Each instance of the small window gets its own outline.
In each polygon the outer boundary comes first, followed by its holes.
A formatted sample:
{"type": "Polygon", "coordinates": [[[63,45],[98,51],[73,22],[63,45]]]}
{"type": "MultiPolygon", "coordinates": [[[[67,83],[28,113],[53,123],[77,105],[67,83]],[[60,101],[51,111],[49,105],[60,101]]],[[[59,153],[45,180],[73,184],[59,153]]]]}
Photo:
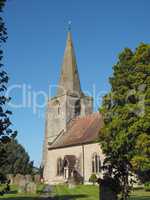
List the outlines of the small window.
{"type": "Polygon", "coordinates": [[[60,104],[58,107],[58,116],[60,113],[60,104]]]}
{"type": "Polygon", "coordinates": [[[58,116],[60,114],[61,110],[60,106],[60,102],[58,100],[54,101],[54,105],[53,103],[56,113],[57,111],[58,116]]]}
{"type": "Polygon", "coordinates": [[[61,158],[60,157],[57,161],[57,176],[59,176],[63,175],[63,162],[61,158]]]}

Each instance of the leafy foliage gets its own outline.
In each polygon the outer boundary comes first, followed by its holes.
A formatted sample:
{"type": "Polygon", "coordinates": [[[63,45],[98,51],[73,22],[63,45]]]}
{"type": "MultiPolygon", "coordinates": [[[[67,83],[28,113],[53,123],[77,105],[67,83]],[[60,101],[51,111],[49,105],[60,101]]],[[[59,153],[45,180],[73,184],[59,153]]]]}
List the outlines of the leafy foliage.
{"type": "Polygon", "coordinates": [[[144,186],[145,191],[150,191],[150,182],[146,182],[144,186]]]}
{"type": "Polygon", "coordinates": [[[93,183],[94,186],[95,184],[96,183],[98,179],[96,175],[96,174],[93,173],[93,175],[92,173],[89,179],[89,181],[93,183]]]}
{"type": "Polygon", "coordinates": [[[0,166],[0,173],[9,174],[13,174],[15,175],[19,173],[24,175],[27,174],[32,174],[33,172],[33,162],[31,162],[28,154],[25,150],[23,146],[20,144],[18,144],[17,140],[12,139],[11,142],[1,145],[0,149],[4,149],[3,150],[5,153],[5,160],[4,164],[0,166]]]}
{"type": "Polygon", "coordinates": [[[141,43],[137,49],[133,52],[130,48],[126,48],[120,53],[119,58],[117,64],[113,68],[113,76],[109,79],[111,86],[111,91],[103,98],[103,102],[102,107],[100,110],[103,115],[104,121],[104,127],[100,135],[100,139],[103,151],[107,155],[104,163],[104,167],[109,175],[113,175],[115,177],[119,177],[122,188],[122,199],[127,199],[130,189],[131,178],[132,172],[143,171],[150,169],[150,104],[150,45],[141,43]]]}
{"type": "MultiPolygon", "coordinates": [[[[12,112],[8,110],[7,105],[10,100],[10,97],[7,97],[5,94],[7,90],[7,84],[9,79],[8,75],[4,69],[3,68],[3,64],[1,63],[3,58],[3,52],[2,47],[3,49],[3,43],[5,43],[7,39],[7,31],[2,17],[0,17],[0,144],[3,143],[5,143],[9,141],[10,137],[15,137],[16,136],[16,132],[13,132],[10,127],[11,123],[9,118],[12,113],[12,112]]],[[[4,6],[6,1],[5,0],[1,0],[0,3],[0,12],[2,12],[3,6],[4,6]]]]}
{"type": "MultiPolygon", "coordinates": [[[[10,141],[10,138],[14,138],[16,135],[16,130],[14,133],[10,127],[11,125],[10,118],[9,118],[12,113],[8,110],[7,105],[10,99],[10,97],[7,97],[5,93],[6,93],[7,89],[7,84],[9,79],[8,75],[4,69],[3,68],[2,60],[3,58],[3,44],[6,42],[7,38],[7,30],[4,22],[2,16],[0,16],[0,166],[4,165],[6,160],[6,153],[2,147],[2,145],[10,141]]],[[[5,171],[1,171],[0,176],[0,183],[4,183],[4,182],[6,179],[4,172],[5,171]]],[[[3,11],[3,8],[5,5],[6,0],[0,0],[0,11],[1,15],[3,11]]],[[[8,182],[5,189],[4,187],[4,190],[0,192],[0,194],[4,194],[9,188],[9,184],[8,182]]]]}

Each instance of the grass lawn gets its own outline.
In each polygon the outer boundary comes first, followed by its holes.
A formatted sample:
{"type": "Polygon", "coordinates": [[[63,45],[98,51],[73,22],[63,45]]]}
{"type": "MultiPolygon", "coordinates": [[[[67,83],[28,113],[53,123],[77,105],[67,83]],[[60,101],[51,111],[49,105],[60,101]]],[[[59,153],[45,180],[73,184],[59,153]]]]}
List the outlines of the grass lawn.
{"type": "MultiPolygon", "coordinates": [[[[99,200],[98,189],[98,187],[96,186],[79,186],[73,189],[68,189],[67,187],[63,186],[56,186],[55,189],[55,193],[57,197],[58,200],[99,200]]],[[[134,190],[136,191],[132,192],[130,200],[150,200],[150,192],[146,192],[143,190],[134,190]]]]}
{"type": "Polygon", "coordinates": [[[132,193],[132,195],[131,200],[150,200],[150,192],[146,192],[143,190],[134,190],[132,193]]]}
{"type": "Polygon", "coordinates": [[[54,192],[57,197],[56,199],[61,200],[98,200],[99,195],[98,191],[98,187],[96,186],[81,186],[83,185],[70,189],[69,189],[65,186],[56,186],[54,192]]]}
{"type": "MultiPolygon", "coordinates": [[[[54,187],[52,196],[53,196],[52,200],[98,200],[98,187],[96,186],[79,186],[75,188],[71,189],[69,189],[65,186],[61,186],[59,185],[54,187]]],[[[44,200],[38,195],[28,195],[12,194],[8,194],[1,197],[0,198],[0,199],[13,200],[44,200]]],[[[132,196],[131,196],[130,200],[150,200],[150,192],[146,192],[143,190],[134,190],[136,191],[132,192],[132,196]]]]}

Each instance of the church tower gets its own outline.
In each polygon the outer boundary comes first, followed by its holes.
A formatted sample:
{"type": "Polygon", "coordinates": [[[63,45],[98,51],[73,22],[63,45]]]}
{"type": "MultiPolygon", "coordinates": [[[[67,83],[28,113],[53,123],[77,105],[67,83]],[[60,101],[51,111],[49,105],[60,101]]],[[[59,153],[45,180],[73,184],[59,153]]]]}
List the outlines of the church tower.
{"type": "Polygon", "coordinates": [[[56,96],[48,100],[46,113],[46,117],[45,138],[43,152],[43,164],[45,168],[45,166],[47,162],[48,156],[47,151],[48,153],[48,148],[60,135],[66,131],[67,127],[67,125],[70,121],[79,116],[82,116],[93,113],[93,101],[92,97],[87,96],[82,92],[80,82],[78,70],[76,60],[73,44],[71,33],[72,32],[68,31],[67,38],[66,46],[64,55],[58,87],[56,92],[56,96]]]}

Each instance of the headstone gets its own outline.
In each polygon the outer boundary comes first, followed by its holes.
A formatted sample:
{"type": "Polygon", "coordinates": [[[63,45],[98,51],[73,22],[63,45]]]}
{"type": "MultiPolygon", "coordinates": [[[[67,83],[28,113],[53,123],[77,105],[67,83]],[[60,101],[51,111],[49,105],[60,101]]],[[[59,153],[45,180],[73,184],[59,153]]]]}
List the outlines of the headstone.
{"type": "Polygon", "coordinates": [[[7,178],[10,182],[10,184],[14,184],[14,175],[13,174],[9,174],[8,173],[7,178]]]}
{"type": "Polygon", "coordinates": [[[116,193],[112,191],[109,187],[106,187],[101,185],[100,188],[100,200],[117,200],[117,197],[116,193]]]}
{"type": "Polygon", "coordinates": [[[24,184],[24,181],[26,181],[24,176],[20,174],[17,174],[14,178],[14,184],[18,186],[22,185],[22,181],[24,184]]]}
{"type": "Polygon", "coordinates": [[[25,193],[26,191],[26,181],[23,177],[23,179],[20,179],[18,185],[18,193],[25,193]]]}
{"type": "Polygon", "coordinates": [[[26,193],[32,193],[30,194],[34,193],[35,194],[37,189],[36,184],[34,182],[30,182],[26,184],[26,193]]]}
{"type": "Polygon", "coordinates": [[[29,183],[27,182],[32,182],[32,176],[30,175],[25,175],[26,182],[29,183]]]}
{"type": "Polygon", "coordinates": [[[76,182],[74,177],[73,176],[69,178],[68,181],[68,187],[71,189],[75,187],[76,186],[76,182]]]}
{"type": "Polygon", "coordinates": [[[105,180],[100,179],[98,180],[99,186],[99,200],[118,200],[117,193],[116,192],[112,190],[111,185],[108,184],[107,186],[107,182],[106,184],[105,180]]]}
{"type": "Polygon", "coordinates": [[[45,185],[42,196],[40,196],[44,199],[53,199],[52,194],[52,190],[53,190],[52,186],[51,186],[47,184],[48,185],[45,185]]]}
{"type": "Polygon", "coordinates": [[[46,185],[44,188],[43,192],[48,194],[49,193],[53,192],[52,191],[52,187],[50,185],[46,185]]]}
{"type": "Polygon", "coordinates": [[[14,178],[14,184],[17,185],[18,185],[18,184],[19,180],[18,182],[19,178],[18,176],[20,175],[18,173],[14,178]]]}
{"type": "Polygon", "coordinates": [[[34,182],[36,183],[40,183],[41,181],[41,176],[37,174],[38,175],[34,175],[34,182]]]}

